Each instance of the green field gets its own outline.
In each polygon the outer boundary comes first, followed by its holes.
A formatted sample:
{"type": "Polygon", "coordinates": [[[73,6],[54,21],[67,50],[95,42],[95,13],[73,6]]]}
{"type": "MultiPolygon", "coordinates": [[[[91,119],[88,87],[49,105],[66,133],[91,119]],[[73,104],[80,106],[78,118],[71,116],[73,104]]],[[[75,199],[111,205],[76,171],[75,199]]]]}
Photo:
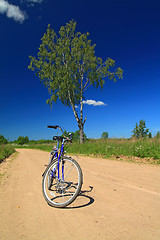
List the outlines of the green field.
{"type": "MultiPolygon", "coordinates": [[[[139,139],[141,140],[133,139],[97,139],[99,140],[91,139],[87,140],[84,144],[74,143],[65,145],[65,149],[68,153],[73,154],[84,154],[93,156],[104,157],[116,157],[120,159],[124,156],[133,157],[137,157],[143,159],[144,159],[150,163],[155,164],[160,164],[160,139],[153,138],[151,139],[139,139]]],[[[53,144],[28,144],[30,145],[21,146],[21,147],[25,148],[29,148],[40,149],[45,151],[49,151],[53,148],[52,147],[53,144]]],[[[134,159],[131,160],[134,161],[134,159]]]]}

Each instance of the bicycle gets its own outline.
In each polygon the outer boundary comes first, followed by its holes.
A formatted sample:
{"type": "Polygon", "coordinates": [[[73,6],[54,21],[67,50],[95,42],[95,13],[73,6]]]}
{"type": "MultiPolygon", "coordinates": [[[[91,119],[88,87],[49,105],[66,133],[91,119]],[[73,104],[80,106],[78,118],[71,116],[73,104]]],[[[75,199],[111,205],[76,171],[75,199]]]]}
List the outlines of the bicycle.
{"type": "Polygon", "coordinates": [[[72,142],[72,134],[69,134],[69,138],[64,135],[64,132],[60,126],[53,126],[49,125],[48,128],[58,129],[62,131],[62,136],[54,136],[53,139],[57,141],[57,147],[54,146],[50,153],[49,162],[49,163],[43,174],[42,187],[43,196],[49,205],[58,208],[63,208],[67,206],[73,202],[79,194],[80,193],[83,182],[83,177],[81,168],[77,161],[68,156],[64,155],[67,151],[64,151],[64,145],[66,141],[72,142]],[[61,148],[59,148],[59,144],[61,141],[61,148]]]}

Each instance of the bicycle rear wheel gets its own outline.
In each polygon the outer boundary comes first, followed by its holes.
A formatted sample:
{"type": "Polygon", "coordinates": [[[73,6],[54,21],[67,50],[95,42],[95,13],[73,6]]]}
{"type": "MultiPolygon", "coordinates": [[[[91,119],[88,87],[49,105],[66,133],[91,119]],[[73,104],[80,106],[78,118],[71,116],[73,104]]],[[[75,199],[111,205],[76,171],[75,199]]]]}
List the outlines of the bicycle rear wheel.
{"type": "Polygon", "coordinates": [[[65,207],[73,202],[76,198],[80,192],[82,185],[83,180],[82,171],[78,163],[73,159],[69,157],[65,156],[64,156],[62,160],[59,163],[59,177],[58,174],[58,159],[56,159],[47,167],[45,172],[43,176],[42,186],[42,190],[44,197],[48,204],[54,207],[61,208],[65,207]],[[54,172],[53,179],[50,179],[51,177],[51,172],[55,169],[57,170],[54,172]],[[48,180],[49,178],[51,184],[48,184],[48,180]]]}

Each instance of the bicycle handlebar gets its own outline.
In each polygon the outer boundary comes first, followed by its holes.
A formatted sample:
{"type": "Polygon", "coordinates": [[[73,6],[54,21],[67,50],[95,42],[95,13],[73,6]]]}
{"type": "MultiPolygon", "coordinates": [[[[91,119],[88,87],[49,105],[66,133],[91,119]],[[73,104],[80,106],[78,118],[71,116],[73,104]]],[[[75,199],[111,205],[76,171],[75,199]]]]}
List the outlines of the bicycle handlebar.
{"type": "Polygon", "coordinates": [[[72,142],[72,136],[71,139],[65,136],[64,133],[63,129],[59,126],[57,125],[52,126],[54,125],[48,125],[47,128],[51,128],[58,129],[56,128],[60,129],[65,139],[72,142]]]}
{"type": "Polygon", "coordinates": [[[52,128],[56,129],[60,127],[58,125],[52,126],[53,125],[48,125],[47,128],[52,128]]]}

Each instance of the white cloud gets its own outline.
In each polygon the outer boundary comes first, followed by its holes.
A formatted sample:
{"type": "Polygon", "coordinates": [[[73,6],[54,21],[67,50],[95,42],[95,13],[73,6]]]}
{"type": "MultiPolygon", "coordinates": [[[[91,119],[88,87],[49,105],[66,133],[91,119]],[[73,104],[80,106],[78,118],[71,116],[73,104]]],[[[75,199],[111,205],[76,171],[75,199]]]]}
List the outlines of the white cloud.
{"type": "Polygon", "coordinates": [[[3,14],[7,14],[5,15],[9,18],[13,18],[16,22],[17,21],[21,23],[23,23],[23,22],[27,17],[26,13],[21,10],[20,9],[18,6],[11,4],[4,0],[0,0],[0,13],[3,14]]]}
{"type": "Polygon", "coordinates": [[[91,105],[96,106],[104,106],[108,105],[102,102],[102,101],[88,100],[87,101],[83,101],[83,104],[91,105]]]}
{"type": "Polygon", "coordinates": [[[2,0],[0,0],[0,13],[4,14],[7,10],[8,8],[8,4],[7,6],[8,3],[6,1],[2,0]]]}

